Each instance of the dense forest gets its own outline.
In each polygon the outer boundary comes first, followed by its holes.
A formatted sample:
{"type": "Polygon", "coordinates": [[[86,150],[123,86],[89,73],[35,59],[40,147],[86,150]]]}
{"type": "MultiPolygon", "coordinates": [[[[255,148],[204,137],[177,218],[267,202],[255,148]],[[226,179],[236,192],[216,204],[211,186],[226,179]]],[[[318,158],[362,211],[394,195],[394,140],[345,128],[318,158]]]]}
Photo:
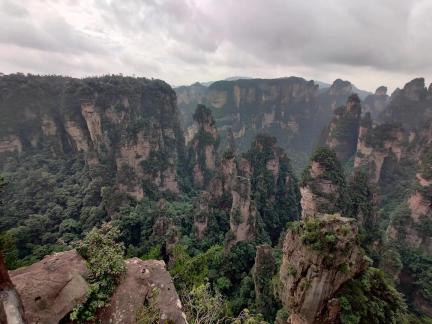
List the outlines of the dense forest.
{"type": "MultiPolygon", "coordinates": [[[[322,129],[316,130],[302,154],[310,154],[305,164],[303,155],[294,168],[291,155],[302,145],[301,132],[289,135],[291,154],[286,154],[283,132],[273,136],[254,129],[240,140],[218,124],[221,117],[213,118],[215,110],[198,103],[191,117],[192,132],[182,131],[175,92],[162,81],[116,76],[82,79],[17,75],[0,76],[0,113],[2,117],[0,139],[0,243],[7,267],[11,270],[30,265],[52,253],[75,249],[86,260],[91,272],[91,290],[85,302],[74,309],[68,318],[78,322],[92,320],[99,309],[106,305],[124,271],[123,259],[137,257],[143,260],[163,260],[173,280],[189,323],[285,323],[298,315],[312,323],[432,323],[432,257],[429,250],[432,237],[431,203],[432,155],[430,124],[394,125],[402,106],[411,104],[395,96],[378,121],[372,123],[370,114],[361,114],[361,99],[352,95],[335,110],[325,104],[326,94],[320,93],[316,114],[307,121],[311,109],[303,99],[289,107],[302,127],[314,127],[326,123],[322,129]],[[332,285],[317,305],[307,297],[319,290],[317,282],[320,278],[332,285]],[[338,300],[338,321],[332,322],[331,300],[338,300]],[[410,142],[407,138],[410,132],[416,135],[410,142]]],[[[160,321],[156,305],[149,303],[137,316],[138,323],[152,323],[160,321]]],[[[250,102],[241,107],[242,118],[253,120],[261,104],[250,102]]],[[[421,114],[432,109],[430,93],[415,102],[421,114]]],[[[246,80],[239,84],[264,91],[263,80],[246,80]]],[[[305,97],[312,96],[315,85],[294,79],[305,87],[305,97]]],[[[229,81],[213,85],[213,90],[233,91],[229,81]]],[[[236,104],[228,102],[225,107],[233,108],[236,104]]],[[[284,81],[269,83],[269,88],[284,81]]]]}

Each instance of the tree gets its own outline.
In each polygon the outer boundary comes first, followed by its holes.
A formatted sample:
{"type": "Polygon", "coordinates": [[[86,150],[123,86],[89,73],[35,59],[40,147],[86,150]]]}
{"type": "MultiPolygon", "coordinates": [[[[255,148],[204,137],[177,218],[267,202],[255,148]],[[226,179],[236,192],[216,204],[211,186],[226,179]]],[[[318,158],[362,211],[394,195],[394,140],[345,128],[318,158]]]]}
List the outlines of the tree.
{"type": "Polygon", "coordinates": [[[120,276],[125,270],[124,259],[123,261],[124,248],[123,244],[118,242],[120,231],[109,224],[105,224],[100,228],[93,228],[91,232],[81,241],[76,244],[76,248],[78,252],[87,262],[88,269],[90,270],[90,290],[88,294],[87,299],[84,303],[76,307],[71,314],[71,320],[88,321],[93,320],[97,309],[103,307],[109,299],[117,286],[120,276]]]}
{"type": "MultiPolygon", "coordinates": [[[[3,259],[2,253],[0,251],[0,294],[3,298],[0,298],[1,305],[0,314],[0,321],[4,315],[7,323],[14,323],[18,324],[25,323],[24,313],[22,305],[21,300],[10,279],[6,265],[3,259]]],[[[4,184],[4,180],[0,175],[0,192],[4,184]]]]}

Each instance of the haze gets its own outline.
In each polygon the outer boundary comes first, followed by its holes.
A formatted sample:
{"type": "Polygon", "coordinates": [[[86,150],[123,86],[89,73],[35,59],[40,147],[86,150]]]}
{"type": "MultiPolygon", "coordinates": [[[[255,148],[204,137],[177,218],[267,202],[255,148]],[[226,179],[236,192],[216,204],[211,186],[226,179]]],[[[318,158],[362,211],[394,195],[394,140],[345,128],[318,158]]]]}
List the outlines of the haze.
{"type": "Polygon", "coordinates": [[[430,82],[432,78],[432,67],[430,63],[432,23],[432,2],[428,0],[358,0],[317,0],[313,1],[295,0],[230,0],[124,0],[120,1],[96,0],[75,1],[33,0],[16,1],[0,0],[0,72],[11,73],[16,72],[81,76],[115,73],[160,78],[174,85],[189,84],[196,81],[218,80],[235,75],[268,78],[294,75],[327,82],[340,78],[349,80],[361,89],[373,90],[382,83],[393,89],[418,76],[423,76],[430,82]]]}

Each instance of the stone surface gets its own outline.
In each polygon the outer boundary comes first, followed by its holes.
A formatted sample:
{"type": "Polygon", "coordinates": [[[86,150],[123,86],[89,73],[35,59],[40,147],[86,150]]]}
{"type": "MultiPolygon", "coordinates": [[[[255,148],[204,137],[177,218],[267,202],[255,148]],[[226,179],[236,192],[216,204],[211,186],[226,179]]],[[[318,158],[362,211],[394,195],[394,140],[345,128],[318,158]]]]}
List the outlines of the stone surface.
{"type": "Polygon", "coordinates": [[[21,268],[10,272],[11,279],[22,299],[25,311],[25,315],[29,323],[51,324],[57,323],[80,303],[85,301],[87,292],[89,287],[86,281],[88,273],[84,260],[73,250],[47,256],[42,260],[27,267],[21,268]]]}
{"type": "Polygon", "coordinates": [[[123,323],[136,323],[136,314],[143,306],[146,301],[156,295],[156,304],[160,311],[160,317],[162,321],[171,321],[177,324],[187,323],[186,318],[182,310],[182,306],[169,273],[166,271],[164,261],[148,260],[144,261],[138,258],[133,258],[126,261],[126,271],[118,286],[110,300],[109,305],[97,314],[97,318],[103,323],[114,323],[118,324],[123,323]]]}
{"type": "MultiPolygon", "coordinates": [[[[11,279],[22,298],[26,317],[29,323],[48,324],[55,324],[64,318],[68,318],[69,314],[76,306],[85,301],[89,286],[87,282],[88,274],[85,261],[79,256],[75,250],[48,255],[42,260],[28,267],[21,268],[10,272],[11,279]]],[[[163,261],[151,260],[144,261],[136,257],[125,261],[126,271],[122,276],[107,306],[97,312],[96,319],[102,323],[136,323],[136,315],[151,298],[156,295],[156,306],[160,311],[161,320],[167,320],[177,324],[187,323],[180,301],[171,278],[163,261]]]]}
{"type": "Polygon", "coordinates": [[[320,323],[318,319],[332,297],[343,284],[365,270],[368,265],[364,258],[363,253],[357,242],[357,227],[354,220],[335,215],[322,215],[319,219],[321,234],[335,235],[335,244],[330,251],[315,249],[302,240],[302,235],[305,230],[303,221],[298,228],[288,230],[283,245],[283,256],[279,276],[281,284],[280,289],[280,294],[283,306],[290,311],[299,315],[304,319],[305,323],[320,323]]]}

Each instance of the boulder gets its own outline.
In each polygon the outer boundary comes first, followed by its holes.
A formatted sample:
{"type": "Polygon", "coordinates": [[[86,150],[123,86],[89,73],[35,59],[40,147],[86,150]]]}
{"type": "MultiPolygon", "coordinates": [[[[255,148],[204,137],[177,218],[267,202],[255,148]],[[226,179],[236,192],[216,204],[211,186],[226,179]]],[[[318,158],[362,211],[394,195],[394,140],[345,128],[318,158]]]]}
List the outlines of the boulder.
{"type": "Polygon", "coordinates": [[[75,306],[85,301],[89,286],[86,280],[88,275],[88,271],[84,260],[76,251],[72,250],[67,252],[57,253],[47,256],[42,260],[27,267],[20,268],[10,272],[11,279],[22,299],[26,317],[29,323],[51,324],[57,323],[66,315],[73,310],[75,306]]]}
{"type": "MultiPolygon", "coordinates": [[[[28,323],[51,324],[67,321],[70,312],[77,306],[85,301],[89,287],[87,280],[89,275],[85,260],[74,250],[58,253],[50,255],[28,267],[21,268],[10,272],[11,279],[21,297],[28,323]]],[[[106,307],[99,310],[96,316],[97,321],[103,323],[136,323],[136,316],[143,308],[146,303],[156,296],[156,307],[160,313],[160,319],[179,324],[187,323],[185,315],[181,310],[182,306],[169,273],[166,269],[164,261],[150,260],[144,261],[136,257],[125,261],[126,270],[106,307]]]]}
{"type": "Polygon", "coordinates": [[[187,323],[185,314],[182,311],[182,305],[175,288],[170,274],[166,271],[164,261],[152,260],[148,260],[144,261],[138,258],[133,258],[126,261],[126,273],[120,282],[111,299],[109,305],[101,310],[98,314],[97,318],[103,323],[136,323],[136,316],[146,302],[154,296],[156,296],[156,304],[160,311],[160,319],[164,321],[170,321],[177,324],[187,323]]]}

